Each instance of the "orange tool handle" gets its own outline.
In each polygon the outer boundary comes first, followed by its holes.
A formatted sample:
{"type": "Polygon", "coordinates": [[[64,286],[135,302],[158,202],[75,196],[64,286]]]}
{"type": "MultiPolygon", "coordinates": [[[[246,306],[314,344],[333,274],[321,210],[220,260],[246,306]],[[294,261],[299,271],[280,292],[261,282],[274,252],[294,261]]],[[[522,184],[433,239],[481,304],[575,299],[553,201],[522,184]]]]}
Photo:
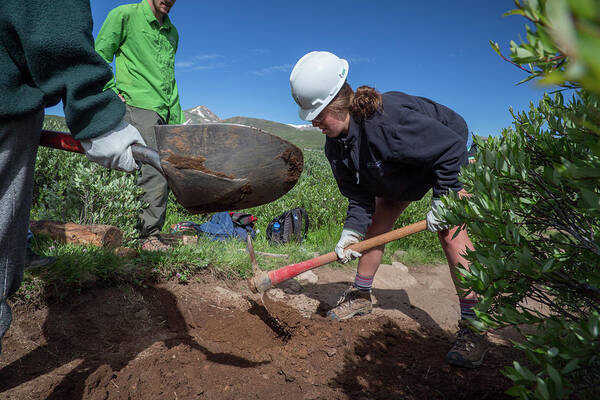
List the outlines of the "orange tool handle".
{"type": "MultiPolygon", "coordinates": [[[[263,292],[273,286],[290,279],[302,273],[337,260],[337,256],[335,252],[331,252],[296,264],[287,265],[276,270],[270,271],[262,276],[254,277],[250,283],[250,287],[254,292],[253,287],[259,292],[263,292]]],[[[349,246],[350,249],[361,252],[422,231],[426,230],[426,219],[416,223],[385,233],[349,246]]]]}

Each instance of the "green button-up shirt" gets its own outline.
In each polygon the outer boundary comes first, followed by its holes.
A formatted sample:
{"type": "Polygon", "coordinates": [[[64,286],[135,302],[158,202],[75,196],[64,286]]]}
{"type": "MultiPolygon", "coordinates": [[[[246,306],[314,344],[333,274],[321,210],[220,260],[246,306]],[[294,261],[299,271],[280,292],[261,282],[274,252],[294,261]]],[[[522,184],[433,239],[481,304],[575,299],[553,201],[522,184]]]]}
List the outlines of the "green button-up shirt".
{"type": "Polygon", "coordinates": [[[179,40],[178,33],[166,14],[161,25],[152,12],[147,0],[143,0],[139,3],[120,6],[112,10],[108,15],[95,41],[95,49],[110,65],[115,57],[115,70],[114,77],[106,86],[124,97],[126,103],[132,106],[155,111],[169,124],[180,124],[185,121],[179,101],[179,96],[174,73],[174,59],[179,40]]]}

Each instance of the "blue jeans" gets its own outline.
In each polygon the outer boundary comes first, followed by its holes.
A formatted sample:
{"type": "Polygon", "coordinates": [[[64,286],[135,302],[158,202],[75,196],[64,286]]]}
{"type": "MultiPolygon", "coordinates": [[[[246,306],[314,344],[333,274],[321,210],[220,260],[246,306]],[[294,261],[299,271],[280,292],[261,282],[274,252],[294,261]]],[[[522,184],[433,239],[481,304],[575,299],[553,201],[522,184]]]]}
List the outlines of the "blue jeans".
{"type": "Polygon", "coordinates": [[[33,190],[33,173],[44,113],[42,109],[21,118],[14,118],[8,121],[0,121],[0,353],[1,351],[1,340],[11,323],[12,319],[12,311],[6,299],[18,290],[22,282],[26,251],[27,234],[33,190]]]}

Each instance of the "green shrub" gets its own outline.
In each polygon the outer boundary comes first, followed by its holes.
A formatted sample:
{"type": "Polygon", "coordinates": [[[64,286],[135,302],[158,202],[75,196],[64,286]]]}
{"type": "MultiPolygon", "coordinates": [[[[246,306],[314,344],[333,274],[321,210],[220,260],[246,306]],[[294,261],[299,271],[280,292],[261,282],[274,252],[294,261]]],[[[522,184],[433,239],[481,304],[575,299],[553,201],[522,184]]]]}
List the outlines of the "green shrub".
{"type": "MultiPolygon", "coordinates": [[[[40,147],[38,153],[34,181],[34,197],[31,219],[46,219],[84,224],[108,224],[116,226],[124,231],[124,242],[130,242],[135,236],[133,227],[142,204],[137,198],[139,191],[135,185],[135,176],[106,169],[87,160],[84,155],[40,147]]],[[[47,118],[43,128],[66,132],[66,126],[57,119],[47,118]]]]}
{"type": "Polygon", "coordinates": [[[516,362],[503,371],[516,384],[507,393],[520,398],[556,399],[568,397],[590,399],[600,397],[600,145],[600,89],[597,85],[600,67],[600,3],[591,1],[540,0],[527,2],[511,13],[525,16],[538,30],[527,29],[527,42],[511,45],[511,62],[530,72],[530,77],[542,77],[548,83],[558,83],[565,89],[575,88],[566,102],[561,91],[545,98],[525,112],[514,113],[514,127],[503,131],[502,136],[479,142],[478,160],[463,171],[462,178],[468,190],[475,195],[470,199],[459,199],[452,194],[446,198],[451,210],[446,219],[451,223],[464,222],[467,228],[477,239],[474,251],[466,256],[472,263],[469,271],[463,270],[462,286],[483,296],[476,313],[480,319],[473,324],[481,329],[515,326],[525,332],[524,341],[515,345],[528,356],[530,363],[527,367],[516,362]],[[532,306],[531,299],[545,307],[540,309],[532,306]]]}

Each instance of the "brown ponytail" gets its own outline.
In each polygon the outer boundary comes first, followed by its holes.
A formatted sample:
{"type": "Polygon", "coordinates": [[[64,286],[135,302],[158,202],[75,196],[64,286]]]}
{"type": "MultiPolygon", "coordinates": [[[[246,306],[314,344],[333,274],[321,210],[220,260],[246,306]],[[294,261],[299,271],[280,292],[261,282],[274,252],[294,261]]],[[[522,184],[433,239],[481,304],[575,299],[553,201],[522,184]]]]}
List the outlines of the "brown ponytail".
{"type": "Polygon", "coordinates": [[[377,112],[383,110],[383,105],[381,95],[378,91],[373,88],[366,86],[362,86],[357,89],[355,94],[351,87],[346,81],[335,97],[327,107],[328,111],[340,115],[349,113],[356,117],[368,118],[377,112]]]}
{"type": "Polygon", "coordinates": [[[383,106],[381,94],[374,88],[367,86],[360,86],[357,90],[353,97],[350,110],[351,114],[365,118],[369,118],[377,112],[383,110],[383,106]]]}

